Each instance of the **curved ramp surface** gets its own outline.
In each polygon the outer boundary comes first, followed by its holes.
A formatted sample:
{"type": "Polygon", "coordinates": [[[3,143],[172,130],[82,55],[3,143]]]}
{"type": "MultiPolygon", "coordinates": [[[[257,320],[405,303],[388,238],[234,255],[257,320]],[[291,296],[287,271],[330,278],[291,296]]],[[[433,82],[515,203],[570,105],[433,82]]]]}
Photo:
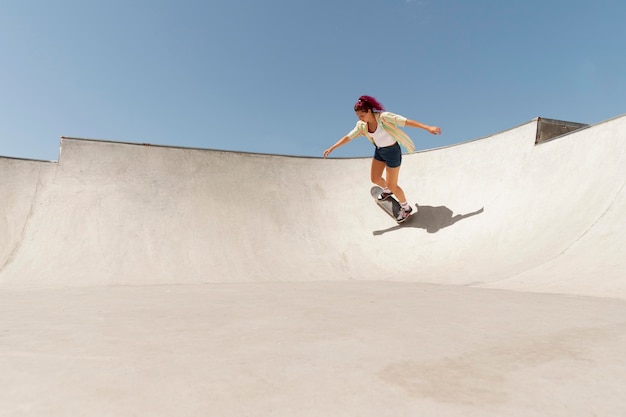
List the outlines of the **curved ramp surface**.
{"type": "Polygon", "coordinates": [[[35,287],[222,282],[338,280],[398,280],[626,298],[625,262],[622,252],[624,233],[626,142],[624,138],[626,118],[621,117],[536,146],[537,120],[488,138],[457,146],[405,156],[400,183],[420,211],[399,227],[374,205],[369,195],[369,159],[316,159],[149,146],[63,138],[59,164],[2,159],[3,177],[16,180],[3,183],[3,229],[8,237],[0,248],[0,281],[4,287],[35,287]]]}
{"type": "Polygon", "coordinates": [[[9,388],[0,394],[0,415],[220,415],[229,416],[436,415],[440,416],[625,415],[626,349],[626,262],[623,249],[626,226],[626,117],[619,117],[536,145],[538,119],[472,143],[404,156],[400,185],[419,210],[404,224],[396,225],[369,197],[369,159],[324,159],[252,154],[62,138],[59,163],[0,158],[0,235],[0,383],[9,388]]]}

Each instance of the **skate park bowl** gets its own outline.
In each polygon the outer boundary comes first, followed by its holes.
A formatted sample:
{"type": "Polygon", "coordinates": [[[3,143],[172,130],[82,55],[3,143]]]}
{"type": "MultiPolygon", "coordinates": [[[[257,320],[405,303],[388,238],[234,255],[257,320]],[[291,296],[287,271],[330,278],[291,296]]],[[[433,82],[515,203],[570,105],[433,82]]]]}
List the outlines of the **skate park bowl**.
{"type": "Polygon", "coordinates": [[[460,416],[626,416],[626,136],[626,115],[591,125],[538,118],[491,136],[453,146],[404,155],[400,182],[416,212],[399,226],[370,197],[369,158],[315,158],[232,152],[62,137],[58,162],[0,157],[0,384],[0,416],[460,416]]]}

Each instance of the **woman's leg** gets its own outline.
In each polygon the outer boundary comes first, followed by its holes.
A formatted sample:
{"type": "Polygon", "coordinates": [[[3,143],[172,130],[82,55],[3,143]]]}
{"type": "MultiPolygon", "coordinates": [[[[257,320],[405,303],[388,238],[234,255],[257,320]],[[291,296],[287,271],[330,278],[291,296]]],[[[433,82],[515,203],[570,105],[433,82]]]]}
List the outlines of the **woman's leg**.
{"type": "Polygon", "coordinates": [[[396,195],[397,199],[400,203],[406,203],[406,197],[403,190],[398,184],[398,179],[400,170],[400,166],[394,168],[386,167],[386,182],[389,189],[396,195]]]}
{"type": "Polygon", "coordinates": [[[380,161],[374,158],[373,157],[371,167],[371,182],[379,186],[384,189],[387,188],[387,182],[382,176],[386,166],[386,164],[384,161],[380,161]]]}

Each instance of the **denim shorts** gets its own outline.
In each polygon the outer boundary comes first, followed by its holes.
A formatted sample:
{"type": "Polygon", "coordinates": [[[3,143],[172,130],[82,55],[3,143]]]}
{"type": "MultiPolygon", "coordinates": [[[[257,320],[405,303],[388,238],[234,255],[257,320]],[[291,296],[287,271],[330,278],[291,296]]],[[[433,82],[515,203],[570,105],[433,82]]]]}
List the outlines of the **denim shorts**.
{"type": "Polygon", "coordinates": [[[381,148],[377,147],[374,154],[374,159],[380,161],[385,162],[388,167],[393,168],[399,167],[401,165],[402,157],[402,152],[399,144],[396,142],[395,144],[390,146],[381,148]]]}

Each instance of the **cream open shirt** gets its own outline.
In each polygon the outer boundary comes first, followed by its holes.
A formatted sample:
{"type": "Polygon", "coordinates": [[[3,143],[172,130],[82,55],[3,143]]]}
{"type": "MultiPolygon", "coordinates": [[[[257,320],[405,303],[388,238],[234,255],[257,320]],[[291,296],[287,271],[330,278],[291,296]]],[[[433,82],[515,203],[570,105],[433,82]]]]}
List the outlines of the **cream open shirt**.
{"type": "MultiPolygon", "coordinates": [[[[405,132],[399,128],[405,126],[407,118],[390,112],[383,112],[381,113],[374,113],[379,124],[384,129],[399,143],[410,153],[415,152],[415,145],[405,132]]],[[[375,144],[374,140],[367,129],[367,123],[359,120],[354,128],[347,136],[351,140],[359,136],[364,136],[371,142],[375,144]]]]}

